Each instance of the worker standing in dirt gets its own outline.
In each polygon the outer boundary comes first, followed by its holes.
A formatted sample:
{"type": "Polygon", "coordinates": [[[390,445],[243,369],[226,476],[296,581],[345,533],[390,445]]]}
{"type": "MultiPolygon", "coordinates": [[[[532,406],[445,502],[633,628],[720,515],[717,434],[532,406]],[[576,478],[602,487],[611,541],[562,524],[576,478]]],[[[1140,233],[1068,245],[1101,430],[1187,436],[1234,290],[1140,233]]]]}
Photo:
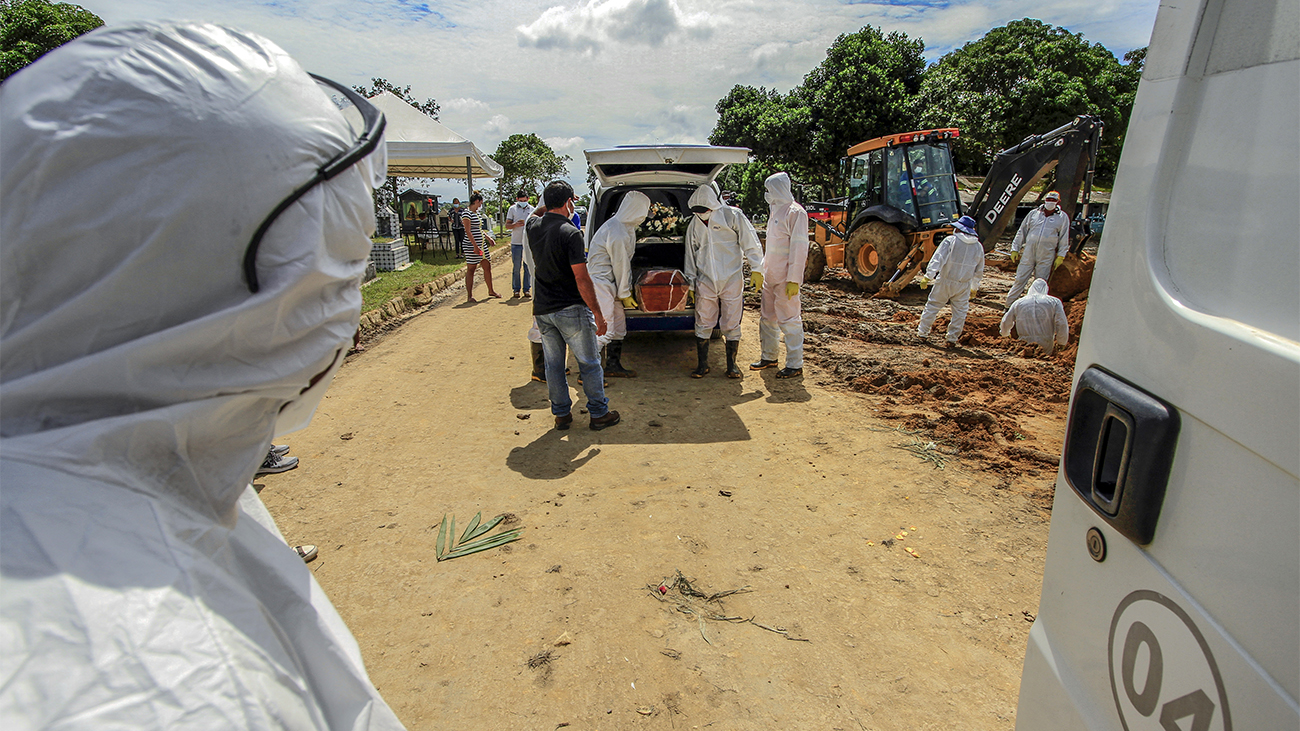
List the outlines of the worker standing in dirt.
{"type": "Polygon", "coordinates": [[[607,332],[597,340],[606,351],[604,374],[610,377],[635,377],[637,372],[625,368],[621,363],[622,346],[627,330],[624,308],[637,309],[637,304],[632,294],[631,261],[635,248],[636,230],[647,217],[650,207],[650,199],[643,192],[631,191],[624,196],[614,216],[601,225],[592,238],[588,251],[588,271],[594,284],[598,303],[607,324],[607,332]]]}
{"type": "Polygon", "coordinates": [[[1005,301],[1008,307],[1023,294],[1031,281],[1036,278],[1047,280],[1054,269],[1062,263],[1069,246],[1070,222],[1068,216],[1059,208],[1060,194],[1056,191],[1049,191],[1044,198],[1043,203],[1028,214],[1014,237],[1010,256],[1013,263],[1018,262],[1015,279],[1005,301]]]}
{"type": "Polygon", "coordinates": [[[764,277],[761,288],[760,329],[761,354],[758,361],[749,365],[752,371],[776,366],[780,341],[783,335],[786,343],[786,365],[777,372],[776,379],[786,379],[802,375],[804,333],[802,324],[800,287],[802,283],[809,246],[808,216],[806,210],[794,200],[789,175],[779,171],[765,179],[765,198],[770,207],[764,258],[764,277]]]}
{"type": "Polygon", "coordinates": [[[920,282],[923,289],[934,284],[918,323],[918,336],[927,337],[940,310],[944,305],[951,305],[951,315],[945,342],[950,347],[956,346],[969,310],[969,300],[978,290],[984,267],[984,251],[975,230],[976,222],[970,216],[962,216],[954,225],[955,232],[943,240],[932,257],[920,282]]]}
{"type": "Polygon", "coordinates": [[[1024,297],[1011,304],[1001,321],[999,334],[1008,338],[1014,326],[1019,340],[1038,345],[1047,354],[1051,354],[1057,345],[1064,346],[1068,343],[1069,327],[1061,300],[1049,294],[1047,280],[1038,277],[1033,283],[1024,297]]]}
{"type": "Polygon", "coordinates": [[[743,264],[747,258],[751,268],[751,280],[756,289],[763,285],[763,254],[756,232],[741,210],[723,204],[711,183],[698,186],[687,204],[694,214],[685,234],[686,252],[684,274],[692,289],[695,302],[695,332],[697,340],[697,367],[690,375],[699,379],[710,372],[708,365],[708,343],[714,327],[720,327],[726,342],[727,378],[741,378],[742,374],[736,362],[741,331],[741,317],[743,309],[743,264]]]}
{"type": "Polygon", "coordinates": [[[565,181],[554,181],[542,192],[547,213],[526,223],[529,244],[535,262],[533,313],[542,336],[546,378],[556,429],[567,430],[572,422],[572,402],[564,375],[565,351],[572,350],[577,361],[590,415],[589,428],[599,430],[618,424],[621,415],[608,407],[597,339],[606,332],[606,323],[600,311],[587,263],[582,233],[571,222],[575,200],[572,187],[565,181]]]}

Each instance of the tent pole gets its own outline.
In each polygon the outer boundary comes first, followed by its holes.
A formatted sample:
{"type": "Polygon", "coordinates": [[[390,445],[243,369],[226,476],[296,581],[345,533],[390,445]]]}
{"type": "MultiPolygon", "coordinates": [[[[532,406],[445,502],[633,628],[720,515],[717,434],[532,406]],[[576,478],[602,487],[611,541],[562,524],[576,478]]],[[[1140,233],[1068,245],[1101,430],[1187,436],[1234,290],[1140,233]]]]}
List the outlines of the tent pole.
{"type": "Polygon", "coordinates": [[[467,156],[466,159],[466,169],[467,179],[468,195],[473,196],[473,185],[471,157],[467,156]]]}

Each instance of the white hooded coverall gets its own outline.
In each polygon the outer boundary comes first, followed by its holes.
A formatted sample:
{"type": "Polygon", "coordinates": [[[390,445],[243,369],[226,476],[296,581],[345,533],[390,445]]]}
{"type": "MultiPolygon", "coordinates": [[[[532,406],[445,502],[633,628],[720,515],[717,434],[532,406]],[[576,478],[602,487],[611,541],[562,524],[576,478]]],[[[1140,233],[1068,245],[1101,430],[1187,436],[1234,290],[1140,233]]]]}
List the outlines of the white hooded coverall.
{"type": "Polygon", "coordinates": [[[709,339],[716,324],[727,341],[739,341],[741,333],[741,318],[743,310],[743,262],[748,259],[752,271],[763,272],[763,255],[756,231],[740,210],[723,204],[710,183],[698,187],[689,199],[688,206],[692,208],[703,206],[711,211],[707,223],[697,215],[692,216],[685,235],[686,252],[684,275],[695,291],[696,322],[695,333],[698,339],[709,339]]]}
{"type": "Polygon", "coordinates": [[[385,147],[307,192],[272,223],[254,257],[261,291],[251,294],[241,264],[256,229],[278,203],[312,179],[320,166],[353,146],[360,133],[291,57],[261,36],[205,24],[141,24],[94,31],[52,51],[0,85],[0,511],[0,728],[176,729],[401,729],[401,725],[367,677],[357,644],[304,562],[284,540],[250,483],[275,434],[305,425],[346,352],[358,325],[363,277],[375,224],[372,190],[385,180],[385,147]]]}
{"type": "MultiPolygon", "coordinates": [[[[523,261],[527,273],[525,286],[531,290],[535,276],[535,265],[528,239],[527,230],[527,225],[521,228],[524,232],[521,238],[523,243],[523,261]]],[[[542,344],[542,337],[535,318],[531,318],[527,337],[531,343],[542,344]]],[[[526,218],[526,224],[538,216],[535,207],[526,218]]]]}
{"type": "Polygon", "coordinates": [[[781,172],[768,177],[765,182],[767,201],[770,207],[764,258],[764,278],[761,293],[760,326],[761,360],[776,361],[780,339],[784,334],[787,354],[785,368],[802,369],[804,335],[801,316],[801,294],[786,298],[786,283],[802,284],[809,247],[808,215],[805,209],[793,199],[789,175],[781,172]]]}
{"type": "Polygon", "coordinates": [[[968,313],[970,293],[979,286],[984,269],[985,252],[977,237],[957,230],[942,241],[926,268],[926,277],[935,280],[918,324],[918,334],[927,337],[940,310],[945,304],[951,304],[951,317],[946,336],[947,342],[956,343],[964,327],[964,323],[968,313]]]}
{"type": "Polygon", "coordinates": [[[631,262],[634,253],[637,227],[647,218],[650,207],[650,199],[643,192],[631,191],[624,196],[615,215],[602,224],[592,237],[587,256],[587,269],[592,279],[597,300],[607,325],[607,333],[597,338],[598,346],[604,348],[610,341],[621,341],[626,337],[627,329],[622,299],[632,297],[631,262]]]}
{"type": "Polygon", "coordinates": [[[1068,321],[1061,300],[1048,294],[1048,284],[1043,278],[1037,278],[1030,287],[1027,295],[1011,304],[1001,321],[1000,332],[1003,337],[1009,336],[1014,326],[1020,340],[1036,344],[1050,354],[1056,345],[1064,346],[1068,344],[1069,332],[1068,321]]]}
{"type": "Polygon", "coordinates": [[[1036,278],[1049,279],[1055,258],[1065,256],[1069,248],[1069,236],[1070,224],[1068,216],[1059,208],[1050,215],[1040,206],[1028,214],[1013,239],[1012,250],[1021,254],[1014,281],[1006,300],[1008,306],[1022,295],[1031,281],[1036,278]]]}

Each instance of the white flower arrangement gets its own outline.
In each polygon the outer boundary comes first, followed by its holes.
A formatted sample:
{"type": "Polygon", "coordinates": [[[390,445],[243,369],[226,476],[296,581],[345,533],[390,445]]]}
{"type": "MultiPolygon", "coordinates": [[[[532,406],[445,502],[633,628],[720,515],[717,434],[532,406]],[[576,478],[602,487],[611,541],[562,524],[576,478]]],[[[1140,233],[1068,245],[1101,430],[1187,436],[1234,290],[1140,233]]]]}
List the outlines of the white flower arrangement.
{"type": "Polygon", "coordinates": [[[651,204],[650,210],[647,217],[637,231],[637,238],[678,236],[683,235],[689,218],[677,210],[661,203],[656,202],[651,204]]]}

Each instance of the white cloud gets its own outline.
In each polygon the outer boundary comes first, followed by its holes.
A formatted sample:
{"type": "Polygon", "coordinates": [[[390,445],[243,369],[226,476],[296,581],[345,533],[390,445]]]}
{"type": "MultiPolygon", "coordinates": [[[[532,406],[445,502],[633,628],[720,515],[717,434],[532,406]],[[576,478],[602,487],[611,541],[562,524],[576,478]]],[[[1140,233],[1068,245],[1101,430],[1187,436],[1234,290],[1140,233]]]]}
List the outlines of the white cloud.
{"type": "Polygon", "coordinates": [[[708,12],[690,13],[684,12],[676,0],[591,0],[575,7],[554,6],[547,9],[533,23],[516,27],[519,46],[528,48],[574,50],[590,56],[610,44],[660,47],[669,39],[681,36],[698,40],[708,39],[714,31],[714,20],[708,12]]]}
{"type": "Polygon", "coordinates": [[[484,131],[490,135],[499,135],[504,136],[511,125],[511,120],[506,116],[502,114],[497,114],[490,117],[484,125],[484,131]]]}
{"type": "Polygon", "coordinates": [[[440,105],[443,109],[460,113],[484,113],[488,111],[490,107],[487,103],[477,99],[462,97],[457,97],[440,102],[440,105]]]}

